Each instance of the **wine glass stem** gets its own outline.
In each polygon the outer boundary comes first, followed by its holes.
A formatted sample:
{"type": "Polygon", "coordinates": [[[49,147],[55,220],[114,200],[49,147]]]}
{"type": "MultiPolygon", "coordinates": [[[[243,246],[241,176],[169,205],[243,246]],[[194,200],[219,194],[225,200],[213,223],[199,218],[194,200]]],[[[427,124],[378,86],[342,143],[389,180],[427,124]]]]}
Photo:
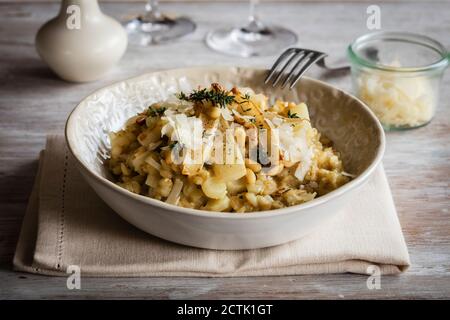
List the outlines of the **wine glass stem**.
{"type": "Polygon", "coordinates": [[[252,21],[257,20],[256,13],[256,6],[258,2],[258,0],[250,0],[249,7],[249,18],[248,16],[249,21],[252,21]]]}
{"type": "Polygon", "coordinates": [[[249,10],[248,23],[244,28],[248,31],[257,33],[260,32],[265,29],[265,25],[260,21],[256,13],[256,7],[259,2],[259,0],[250,0],[249,3],[249,10]]]}
{"type": "Polygon", "coordinates": [[[147,2],[145,6],[146,13],[145,14],[145,18],[151,20],[155,20],[160,19],[162,15],[159,9],[159,1],[157,0],[147,0],[147,2]]]}

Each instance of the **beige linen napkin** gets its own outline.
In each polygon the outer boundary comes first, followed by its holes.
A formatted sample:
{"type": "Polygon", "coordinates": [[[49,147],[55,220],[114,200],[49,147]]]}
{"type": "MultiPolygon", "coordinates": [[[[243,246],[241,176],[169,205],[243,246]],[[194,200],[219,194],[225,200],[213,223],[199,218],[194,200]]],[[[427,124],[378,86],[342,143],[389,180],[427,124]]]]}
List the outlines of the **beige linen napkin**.
{"type": "Polygon", "coordinates": [[[379,266],[383,274],[393,274],[405,271],[409,264],[409,257],[383,168],[379,168],[367,185],[363,187],[348,206],[331,221],[312,234],[299,240],[275,247],[252,250],[230,251],[208,250],[184,246],[165,241],[145,233],[124,221],[107,206],[84,181],[78,172],[61,136],[49,136],[45,151],[41,153],[39,170],[24,221],[14,260],[15,270],[52,275],[65,275],[68,265],[80,266],[82,275],[89,276],[251,276],[332,273],[367,273],[370,265],[374,264],[379,266]]]}

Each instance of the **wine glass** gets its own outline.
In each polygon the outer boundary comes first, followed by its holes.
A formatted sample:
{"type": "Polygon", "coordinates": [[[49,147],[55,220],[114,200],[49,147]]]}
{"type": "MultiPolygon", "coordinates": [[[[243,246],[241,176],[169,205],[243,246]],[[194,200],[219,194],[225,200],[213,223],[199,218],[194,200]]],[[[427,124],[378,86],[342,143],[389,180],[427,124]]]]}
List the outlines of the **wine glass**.
{"type": "Polygon", "coordinates": [[[155,0],[147,0],[144,13],[125,23],[125,26],[128,32],[130,42],[139,44],[145,46],[162,42],[170,41],[188,34],[194,31],[196,27],[195,23],[188,18],[184,17],[170,17],[162,13],[159,9],[159,1],[155,0]]]}
{"type": "Polygon", "coordinates": [[[206,42],[209,47],[217,51],[231,55],[245,57],[274,55],[278,53],[283,49],[297,42],[297,37],[295,33],[289,30],[279,26],[264,24],[256,15],[255,10],[258,0],[250,0],[250,7],[248,21],[246,25],[239,27],[231,27],[214,30],[208,33],[206,37],[206,42]]]}

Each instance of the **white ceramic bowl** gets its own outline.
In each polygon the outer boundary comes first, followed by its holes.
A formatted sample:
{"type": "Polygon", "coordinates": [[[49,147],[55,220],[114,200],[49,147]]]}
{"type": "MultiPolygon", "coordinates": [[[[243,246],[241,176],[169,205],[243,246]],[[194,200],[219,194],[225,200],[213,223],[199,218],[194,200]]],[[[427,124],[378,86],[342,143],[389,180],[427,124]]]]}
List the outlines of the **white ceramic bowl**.
{"type": "Polygon", "coordinates": [[[384,151],[385,139],[382,127],[368,107],[352,96],[320,81],[305,78],[291,91],[278,91],[262,84],[266,70],[231,67],[212,67],[207,68],[181,69],[151,73],[117,83],[97,91],[83,100],[71,113],[66,123],[66,138],[69,149],[75,159],[82,175],[99,196],[125,220],[148,233],[167,240],[190,246],[215,249],[245,249],[266,247],[280,244],[300,238],[326,222],[354,197],[356,190],[368,180],[381,160],[384,151]],[[114,184],[103,163],[109,152],[108,132],[120,130],[128,118],[143,110],[153,102],[159,101],[180,90],[188,91],[200,85],[207,86],[213,82],[218,82],[228,87],[235,85],[252,87],[256,92],[263,92],[268,96],[293,101],[305,101],[308,105],[313,125],[332,140],[336,149],[340,151],[346,170],[357,175],[352,181],[328,194],[301,205],[268,211],[242,214],[210,212],[179,207],[130,192],[114,184]]]}

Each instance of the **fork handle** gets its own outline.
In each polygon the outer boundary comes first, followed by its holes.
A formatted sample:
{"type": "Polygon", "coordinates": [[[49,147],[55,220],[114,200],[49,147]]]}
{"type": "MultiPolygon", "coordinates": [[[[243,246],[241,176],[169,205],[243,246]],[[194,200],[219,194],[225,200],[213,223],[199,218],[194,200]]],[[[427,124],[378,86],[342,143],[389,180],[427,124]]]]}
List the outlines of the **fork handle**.
{"type": "Polygon", "coordinates": [[[329,71],[335,72],[340,71],[346,71],[350,70],[350,66],[348,65],[346,65],[338,67],[330,67],[325,64],[325,57],[316,62],[318,66],[329,71]]]}

